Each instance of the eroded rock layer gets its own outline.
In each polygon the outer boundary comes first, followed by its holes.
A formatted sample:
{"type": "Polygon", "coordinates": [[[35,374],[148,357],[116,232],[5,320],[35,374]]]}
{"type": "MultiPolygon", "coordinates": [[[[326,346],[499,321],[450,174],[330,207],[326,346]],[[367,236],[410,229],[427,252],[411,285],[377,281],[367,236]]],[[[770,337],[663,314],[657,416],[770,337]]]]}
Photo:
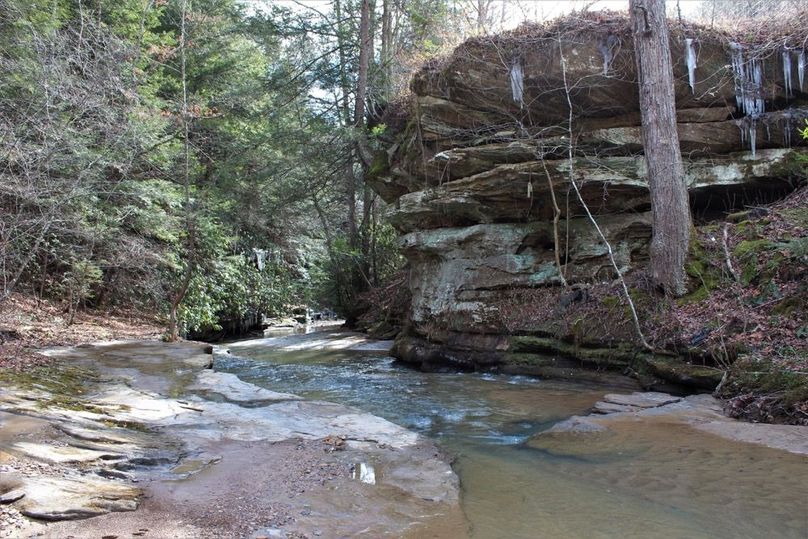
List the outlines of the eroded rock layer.
{"type": "MultiPolygon", "coordinates": [[[[583,202],[596,219],[622,274],[647,262],[652,220],[645,159],[642,153],[639,104],[632,39],[626,18],[595,15],[588,19],[566,20],[549,27],[522,28],[510,34],[474,39],[462,44],[448,59],[425,66],[413,77],[411,102],[407,114],[390,123],[394,135],[386,152],[379,155],[368,181],[391,206],[390,219],[401,233],[401,247],[411,266],[412,325],[399,336],[394,352],[402,359],[425,365],[449,362],[473,368],[494,368],[548,375],[564,375],[582,363],[619,370],[634,369],[638,354],[603,333],[558,331],[551,328],[559,306],[552,306],[547,319],[522,323],[514,313],[520,293],[563,284],[561,276],[573,287],[616,278],[606,245],[588,217],[583,202]],[[513,340],[527,335],[552,340],[528,358],[513,340]],[[550,363],[534,354],[556,355],[550,363]]],[[[783,35],[774,47],[737,43],[725,35],[689,26],[673,26],[671,33],[679,137],[694,215],[697,219],[775,199],[795,188],[806,151],[799,130],[808,114],[804,83],[779,60],[783,54],[805,59],[800,39],[783,35]]],[[[669,358],[642,354],[645,368],[657,378],[707,389],[715,385],[717,372],[670,364],[669,358]]],[[[561,302],[577,301],[579,292],[562,296],[561,302]]]]}

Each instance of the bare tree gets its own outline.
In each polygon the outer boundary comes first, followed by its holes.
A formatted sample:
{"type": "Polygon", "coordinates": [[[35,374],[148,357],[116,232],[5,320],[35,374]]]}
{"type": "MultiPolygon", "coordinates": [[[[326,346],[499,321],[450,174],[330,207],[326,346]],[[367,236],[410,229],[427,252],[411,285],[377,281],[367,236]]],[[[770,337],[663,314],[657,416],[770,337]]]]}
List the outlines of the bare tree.
{"type": "Polygon", "coordinates": [[[676,122],[676,108],[672,65],[664,0],[631,0],[630,5],[639,85],[642,122],[642,136],[652,205],[653,233],[650,251],[651,259],[650,268],[653,280],[669,294],[679,296],[685,293],[686,275],[684,266],[688,251],[691,223],[687,186],[685,182],[676,122]]]}

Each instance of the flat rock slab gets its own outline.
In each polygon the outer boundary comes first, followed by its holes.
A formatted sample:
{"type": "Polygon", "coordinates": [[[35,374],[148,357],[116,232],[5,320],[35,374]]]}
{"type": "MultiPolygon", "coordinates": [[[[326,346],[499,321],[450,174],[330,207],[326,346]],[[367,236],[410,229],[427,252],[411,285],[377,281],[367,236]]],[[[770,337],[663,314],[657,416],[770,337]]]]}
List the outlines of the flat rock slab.
{"type": "Polygon", "coordinates": [[[749,423],[737,421],[713,421],[696,425],[698,429],[732,440],[763,445],[797,454],[808,455],[808,426],[780,425],[757,423],[749,423]]]}
{"type": "Polygon", "coordinates": [[[104,430],[88,428],[72,424],[56,424],[55,427],[74,439],[104,444],[121,445],[136,444],[140,442],[139,437],[134,435],[129,431],[122,429],[114,430],[110,428],[104,430]]]}
{"type": "Polygon", "coordinates": [[[570,453],[587,452],[583,438],[588,437],[593,440],[597,437],[608,436],[613,427],[629,421],[641,428],[645,424],[652,426],[662,424],[670,425],[679,424],[710,433],[732,441],[756,444],[797,454],[808,455],[808,426],[757,424],[740,421],[726,417],[723,413],[720,401],[707,394],[692,395],[682,398],[659,393],[644,402],[648,403],[670,401],[666,404],[649,407],[628,406],[607,401],[613,400],[642,403],[642,400],[630,400],[633,395],[608,395],[598,403],[590,416],[575,416],[556,424],[548,430],[538,433],[527,442],[528,446],[553,452],[557,449],[570,453]]]}
{"type": "Polygon", "coordinates": [[[243,381],[233,374],[206,370],[199,373],[195,384],[189,386],[189,390],[199,390],[208,391],[219,394],[229,400],[239,402],[267,402],[291,400],[301,400],[299,396],[293,394],[276,392],[262,388],[253,384],[243,381]]]}
{"type": "Polygon", "coordinates": [[[140,489],[111,481],[94,480],[85,477],[72,478],[38,477],[36,478],[22,478],[23,484],[19,489],[25,493],[25,497],[16,502],[14,507],[28,517],[51,521],[79,519],[92,517],[115,511],[134,511],[137,507],[141,493],[140,489]]]}
{"type": "Polygon", "coordinates": [[[600,401],[593,405],[592,412],[598,414],[607,414],[628,412],[640,410],[640,408],[600,401]]]}
{"type": "Polygon", "coordinates": [[[618,405],[640,408],[650,408],[667,405],[682,400],[681,397],[677,397],[669,394],[658,392],[635,392],[631,394],[606,394],[602,399],[604,402],[618,405]]]}
{"type": "Polygon", "coordinates": [[[57,464],[91,462],[99,460],[114,460],[124,457],[120,453],[99,451],[68,446],[56,446],[48,444],[42,444],[26,442],[16,442],[11,449],[34,459],[57,464]]]}
{"type": "Polygon", "coordinates": [[[607,431],[606,427],[585,416],[573,416],[554,425],[549,429],[539,434],[563,433],[574,434],[586,434],[607,431]]]}
{"type": "MultiPolygon", "coordinates": [[[[129,342],[68,349],[52,352],[67,362],[92,368],[100,375],[87,384],[87,407],[100,413],[41,406],[36,399],[6,399],[0,407],[8,407],[9,413],[0,411],[0,448],[10,450],[0,487],[10,500],[3,510],[49,522],[45,536],[138,535],[145,524],[153,537],[214,537],[249,536],[267,514],[278,515],[278,523],[296,522],[300,528],[288,530],[294,535],[353,536],[380,536],[449,513],[462,520],[458,505],[459,488],[456,475],[437,448],[417,434],[384,419],[341,404],[304,400],[293,394],[275,392],[240,380],[232,374],[203,369],[211,356],[201,353],[202,345],[129,342]],[[145,489],[143,512],[127,513],[136,509],[142,494],[133,481],[145,489]],[[375,475],[351,476],[353,468],[375,470],[375,475]],[[299,497],[296,511],[289,512],[290,499],[299,497]],[[335,438],[344,441],[340,449],[327,442],[335,438]],[[197,527],[215,529],[215,534],[200,533],[197,527]],[[52,521],[83,519],[99,517],[77,523],[52,521]],[[218,521],[224,510],[229,521],[218,521]],[[252,507],[253,517],[244,513],[252,507]]],[[[384,350],[389,345],[347,332],[321,332],[276,342],[276,349],[384,350]]],[[[28,522],[32,530],[43,530],[44,523],[28,522]]]]}
{"type": "Polygon", "coordinates": [[[25,492],[20,489],[15,489],[0,495],[0,504],[9,504],[17,501],[21,499],[25,496],[25,492]]]}

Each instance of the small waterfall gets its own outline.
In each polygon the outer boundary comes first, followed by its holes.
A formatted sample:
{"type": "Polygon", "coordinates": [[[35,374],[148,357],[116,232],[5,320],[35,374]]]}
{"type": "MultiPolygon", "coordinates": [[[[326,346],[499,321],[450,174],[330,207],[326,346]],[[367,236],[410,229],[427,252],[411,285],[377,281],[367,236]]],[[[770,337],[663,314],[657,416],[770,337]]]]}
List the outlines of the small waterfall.
{"type": "Polygon", "coordinates": [[[513,100],[520,104],[520,109],[524,106],[523,95],[524,86],[523,75],[523,70],[519,60],[515,60],[510,71],[509,76],[513,100]]]}
{"type": "Polygon", "coordinates": [[[804,87],[805,63],[805,50],[800,50],[798,54],[798,79],[800,91],[803,91],[804,87]]]}
{"type": "Polygon", "coordinates": [[[694,44],[694,40],[691,38],[685,38],[685,56],[688,72],[688,79],[691,90],[695,95],[695,70],[697,66],[697,59],[694,44]]]}

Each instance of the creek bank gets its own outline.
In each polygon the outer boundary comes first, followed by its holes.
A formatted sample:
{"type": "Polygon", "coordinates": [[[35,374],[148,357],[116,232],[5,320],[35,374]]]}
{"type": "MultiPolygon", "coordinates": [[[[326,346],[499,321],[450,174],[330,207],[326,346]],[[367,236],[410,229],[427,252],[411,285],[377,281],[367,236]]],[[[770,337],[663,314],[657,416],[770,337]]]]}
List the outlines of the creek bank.
{"type": "MultiPolygon", "coordinates": [[[[808,456],[808,426],[749,423],[727,417],[723,412],[723,404],[710,395],[693,395],[682,397],[656,392],[636,392],[632,394],[607,394],[593,406],[592,413],[585,416],[573,416],[532,437],[525,445],[559,455],[575,455],[579,457],[593,457],[607,450],[592,443],[614,437],[616,432],[625,429],[637,431],[662,427],[678,428],[685,427],[714,435],[727,440],[755,444],[800,455],[808,456]]],[[[611,444],[605,442],[604,447],[612,448],[611,444]]]]}
{"type": "MultiPolygon", "coordinates": [[[[14,376],[6,371],[0,397],[0,465],[3,470],[0,493],[18,499],[2,506],[5,536],[51,535],[84,537],[114,534],[160,537],[282,536],[295,537],[355,535],[361,531],[378,536],[406,530],[416,531],[436,518],[459,519],[457,479],[440,451],[429,440],[377,417],[340,404],[303,400],[294,395],[270,391],[239,380],[236,376],[207,369],[212,361],[204,346],[196,343],[127,342],[85,346],[49,351],[54,361],[48,368],[14,376]],[[79,523],[66,519],[95,517],[79,523]]],[[[359,338],[348,336],[355,347],[359,338]]]]}

